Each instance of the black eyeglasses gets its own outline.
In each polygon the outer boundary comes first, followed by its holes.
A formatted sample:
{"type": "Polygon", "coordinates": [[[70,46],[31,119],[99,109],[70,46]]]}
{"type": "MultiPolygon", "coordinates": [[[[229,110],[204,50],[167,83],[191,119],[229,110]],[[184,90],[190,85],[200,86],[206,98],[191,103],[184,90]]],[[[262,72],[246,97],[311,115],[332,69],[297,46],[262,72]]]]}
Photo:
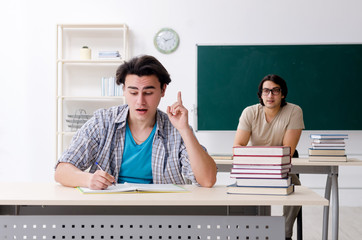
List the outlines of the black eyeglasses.
{"type": "Polygon", "coordinates": [[[264,88],[262,90],[262,95],[267,96],[268,96],[271,91],[272,95],[279,95],[281,91],[281,89],[277,87],[276,87],[272,89],[264,88]]]}

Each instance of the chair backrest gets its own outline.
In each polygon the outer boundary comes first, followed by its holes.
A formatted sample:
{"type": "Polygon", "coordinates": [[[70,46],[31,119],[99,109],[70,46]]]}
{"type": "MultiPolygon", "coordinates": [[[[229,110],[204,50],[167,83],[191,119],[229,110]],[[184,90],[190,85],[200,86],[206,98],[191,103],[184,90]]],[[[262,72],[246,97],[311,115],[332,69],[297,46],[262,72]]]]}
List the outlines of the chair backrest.
{"type": "Polygon", "coordinates": [[[296,148],[295,151],[292,157],[295,158],[299,158],[299,154],[296,148]]]}

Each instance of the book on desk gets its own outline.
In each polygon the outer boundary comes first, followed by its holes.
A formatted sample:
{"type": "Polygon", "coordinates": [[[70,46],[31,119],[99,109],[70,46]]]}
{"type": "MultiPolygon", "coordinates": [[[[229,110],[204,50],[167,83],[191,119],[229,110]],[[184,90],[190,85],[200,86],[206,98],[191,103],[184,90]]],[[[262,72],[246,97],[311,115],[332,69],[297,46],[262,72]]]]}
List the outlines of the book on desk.
{"type": "Polygon", "coordinates": [[[233,149],[233,155],[244,155],[248,156],[252,155],[259,156],[281,156],[290,155],[290,151],[291,151],[290,147],[286,146],[234,146],[233,149]]]}
{"type": "Polygon", "coordinates": [[[247,178],[237,178],[235,184],[238,186],[244,186],[267,187],[287,187],[291,185],[291,178],[289,175],[288,177],[279,179],[261,178],[263,179],[247,178]]]}
{"type": "Polygon", "coordinates": [[[347,156],[345,155],[313,155],[315,156],[311,155],[309,157],[309,161],[314,162],[346,162],[347,160],[347,156]]]}
{"type": "Polygon", "coordinates": [[[234,155],[233,158],[233,163],[236,164],[244,164],[263,165],[280,165],[289,164],[291,163],[291,159],[290,155],[234,155]]]}
{"type": "Polygon", "coordinates": [[[138,193],[136,192],[143,193],[170,193],[185,192],[189,191],[177,185],[173,184],[139,184],[129,183],[125,183],[123,184],[118,184],[110,186],[106,189],[102,190],[96,190],[83,187],[77,187],[82,193],[87,194],[97,194],[118,193],[138,193]]]}
{"type": "Polygon", "coordinates": [[[233,166],[230,173],[230,177],[236,179],[235,184],[228,186],[227,193],[234,194],[258,194],[275,195],[287,195],[294,192],[294,186],[291,182],[291,179],[288,174],[291,168],[291,164],[290,147],[282,146],[239,146],[233,148],[233,166]]]}
{"type": "Polygon", "coordinates": [[[311,134],[310,137],[313,141],[311,143],[312,147],[308,149],[309,157],[309,161],[314,162],[327,162],[331,161],[340,162],[347,162],[347,157],[345,151],[345,140],[349,136],[346,134],[311,134]]]}
{"type": "Polygon", "coordinates": [[[313,139],[325,139],[329,140],[332,139],[336,139],[341,140],[341,139],[345,140],[343,139],[348,139],[348,134],[310,134],[310,138],[313,139]]]}
{"type": "Polygon", "coordinates": [[[236,184],[234,184],[228,186],[227,191],[228,194],[243,194],[248,195],[252,194],[259,195],[288,195],[294,192],[294,184],[292,184],[288,186],[281,186],[275,187],[269,186],[265,187],[261,186],[240,186],[236,184]]]}
{"type": "Polygon", "coordinates": [[[243,164],[235,163],[234,161],[233,165],[233,169],[261,169],[266,170],[283,169],[290,169],[292,165],[290,163],[284,164],[248,164],[243,164]]]}

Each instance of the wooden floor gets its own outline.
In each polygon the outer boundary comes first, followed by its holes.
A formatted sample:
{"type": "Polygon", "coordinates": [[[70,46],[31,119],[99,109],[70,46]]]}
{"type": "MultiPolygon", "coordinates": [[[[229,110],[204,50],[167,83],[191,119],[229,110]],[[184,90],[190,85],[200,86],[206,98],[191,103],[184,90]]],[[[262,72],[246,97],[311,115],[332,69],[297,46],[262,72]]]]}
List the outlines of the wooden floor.
{"type": "MultiPolygon", "coordinates": [[[[340,207],[339,217],[339,240],[353,240],[362,239],[362,207],[340,207]]],[[[322,238],[323,209],[322,207],[307,206],[309,207],[303,207],[303,240],[321,240],[322,238]]],[[[329,239],[331,239],[331,214],[330,212],[329,229],[329,239]]],[[[296,227],[294,226],[293,240],[297,240],[296,233],[296,227]]]]}

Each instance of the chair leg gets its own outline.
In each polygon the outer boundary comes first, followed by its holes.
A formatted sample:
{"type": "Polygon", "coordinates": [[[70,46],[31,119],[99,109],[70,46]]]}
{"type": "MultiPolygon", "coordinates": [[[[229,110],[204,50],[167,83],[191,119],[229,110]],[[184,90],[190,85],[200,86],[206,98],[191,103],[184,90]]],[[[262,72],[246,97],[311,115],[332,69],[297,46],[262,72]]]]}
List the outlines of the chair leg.
{"type": "Polygon", "coordinates": [[[301,207],[297,216],[297,240],[302,240],[303,238],[303,234],[302,219],[302,207],[301,207]]]}
{"type": "MultiPolygon", "coordinates": [[[[301,206],[297,216],[297,240],[301,240],[303,239],[303,235],[302,218],[302,206],[301,206]]],[[[299,158],[299,154],[297,150],[295,150],[293,157],[294,158],[299,158]]],[[[298,177],[299,179],[299,173],[295,175],[298,177]]]]}

